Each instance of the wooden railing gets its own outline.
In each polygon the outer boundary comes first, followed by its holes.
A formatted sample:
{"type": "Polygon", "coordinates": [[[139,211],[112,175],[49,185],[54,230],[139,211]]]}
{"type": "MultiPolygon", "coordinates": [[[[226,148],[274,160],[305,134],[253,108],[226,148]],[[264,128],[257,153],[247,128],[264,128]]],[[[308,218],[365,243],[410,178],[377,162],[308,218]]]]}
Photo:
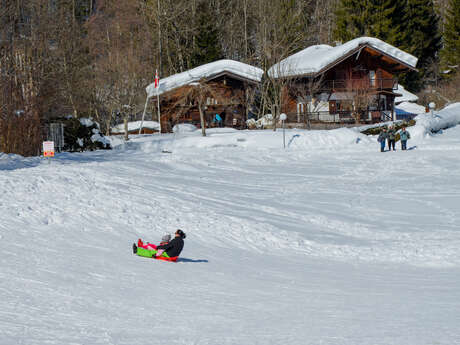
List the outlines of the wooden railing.
{"type": "Polygon", "coordinates": [[[350,91],[362,89],[367,90],[385,90],[383,89],[392,90],[396,90],[398,86],[398,82],[397,79],[370,79],[367,78],[363,79],[358,79],[336,80],[324,80],[319,89],[323,90],[344,91],[350,91]]]}
{"type": "MultiPolygon", "coordinates": [[[[287,113],[287,118],[286,122],[295,123],[307,123],[308,121],[315,122],[343,123],[355,122],[355,118],[353,116],[351,111],[338,111],[334,114],[330,114],[329,112],[325,111],[318,111],[320,112],[297,113],[293,112],[291,113],[287,113]]],[[[372,121],[372,118],[369,118],[367,111],[366,113],[361,115],[360,120],[363,123],[367,122],[372,121]]]]}

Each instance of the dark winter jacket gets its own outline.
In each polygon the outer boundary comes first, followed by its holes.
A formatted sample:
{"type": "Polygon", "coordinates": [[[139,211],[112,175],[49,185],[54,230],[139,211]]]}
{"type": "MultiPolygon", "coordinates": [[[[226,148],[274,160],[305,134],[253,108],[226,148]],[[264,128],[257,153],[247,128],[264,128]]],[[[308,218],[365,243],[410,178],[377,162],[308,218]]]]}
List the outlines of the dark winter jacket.
{"type": "Polygon", "coordinates": [[[385,131],[384,131],[380,132],[380,133],[377,140],[379,141],[377,142],[384,142],[388,137],[388,133],[385,131]]]}
{"type": "Polygon", "coordinates": [[[180,237],[175,237],[175,238],[168,243],[168,244],[157,246],[157,249],[161,249],[165,250],[169,257],[174,257],[179,256],[182,250],[184,245],[184,240],[180,237]]]}
{"type": "Polygon", "coordinates": [[[396,131],[393,129],[389,129],[387,133],[388,135],[388,139],[391,140],[395,140],[396,136],[396,131]]]}

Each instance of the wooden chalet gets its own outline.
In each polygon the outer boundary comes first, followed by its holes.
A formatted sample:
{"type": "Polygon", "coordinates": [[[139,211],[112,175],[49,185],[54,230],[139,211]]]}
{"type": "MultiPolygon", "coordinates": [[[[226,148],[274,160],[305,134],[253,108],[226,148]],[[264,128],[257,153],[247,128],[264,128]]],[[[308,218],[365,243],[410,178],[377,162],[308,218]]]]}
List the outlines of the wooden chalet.
{"type": "Polygon", "coordinates": [[[375,38],[361,37],[334,47],[323,45],[312,46],[287,58],[271,68],[269,74],[275,78],[282,79],[284,87],[284,99],[281,111],[287,114],[289,122],[309,124],[326,123],[334,124],[338,127],[351,123],[372,123],[394,119],[394,103],[395,97],[401,95],[397,93],[398,83],[397,74],[416,69],[417,58],[375,38]]]}
{"type": "Polygon", "coordinates": [[[263,73],[261,69],[239,62],[231,60],[219,60],[160,80],[160,85],[156,89],[153,83],[147,87],[147,95],[156,102],[159,96],[162,132],[170,132],[177,123],[189,123],[201,128],[200,117],[200,106],[204,114],[206,127],[214,127],[219,125],[229,127],[241,128],[245,127],[248,113],[248,109],[252,96],[262,77],[263,73]],[[223,121],[219,124],[213,120],[218,113],[223,121]]]}

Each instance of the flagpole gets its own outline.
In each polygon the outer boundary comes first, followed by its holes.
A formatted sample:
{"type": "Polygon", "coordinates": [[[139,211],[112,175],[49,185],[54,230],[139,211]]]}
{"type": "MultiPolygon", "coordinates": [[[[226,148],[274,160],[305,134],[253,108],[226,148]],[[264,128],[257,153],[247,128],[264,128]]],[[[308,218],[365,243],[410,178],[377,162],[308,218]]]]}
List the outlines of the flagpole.
{"type": "Polygon", "coordinates": [[[156,84],[155,82],[157,89],[157,104],[158,114],[159,130],[159,134],[161,137],[161,121],[160,104],[160,100],[159,102],[160,95],[159,90],[160,92],[159,86],[160,88],[160,80],[158,75],[158,71],[156,71],[156,84]]]}
{"type": "Polygon", "coordinates": [[[147,108],[149,97],[148,95],[147,95],[144,109],[141,122],[139,130],[139,133],[138,133],[140,136],[142,129],[144,120],[147,108]]]}
{"type": "Polygon", "coordinates": [[[157,100],[158,114],[159,130],[159,135],[161,135],[161,123],[160,106],[159,97],[160,97],[158,93],[157,96],[157,100]]]}

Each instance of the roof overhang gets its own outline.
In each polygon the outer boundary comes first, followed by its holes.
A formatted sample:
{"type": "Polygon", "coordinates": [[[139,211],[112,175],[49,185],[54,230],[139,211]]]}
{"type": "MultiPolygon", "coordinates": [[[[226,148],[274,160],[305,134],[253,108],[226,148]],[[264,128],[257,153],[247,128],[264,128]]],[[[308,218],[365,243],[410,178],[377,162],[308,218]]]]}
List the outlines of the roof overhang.
{"type": "Polygon", "coordinates": [[[289,76],[279,78],[281,79],[289,79],[310,78],[314,78],[322,75],[334,67],[338,65],[354,55],[357,54],[357,58],[363,49],[368,49],[378,53],[378,57],[383,59],[388,65],[393,65],[395,70],[399,72],[405,71],[407,70],[418,71],[418,69],[384,52],[379,49],[374,47],[369,44],[362,44],[357,47],[333,62],[327,65],[318,72],[301,74],[294,76],[289,76]]]}
{"type": "Polygon", "coordinates": [[[393,61],[394,66],[398,65],[402,67],[399,68],[402,71],[407,69],[415,71],[419,71],[417,69],[402,61],[368,44],[360,45],[332,63],[326,66],[321,70],[315,74],[311,74],[312,77],[317,76],[323,74],[332,68],[356,54],[360,54],[362,50],[367,49],[377,52],[381,58],[385,58],[385,60],[393,61]]]}
{"type": "MultiPolygon", "coordinates": [[[[246,78],[245,78],[229,71],[224,70],[220,72],[198,80],[195,80],[183,85],[179,85],[176,87],[169,89],[168,90],[161,93],[160,92],[160,97],[162,97],[172,93],[177,90],[186,87],[193,87],[194,85],[198,85],[199,83],[204,82],[206,83],[221,77],[223,76],[227,76],[233,79],[235,79],[252,85],[256,85],[260,82],[246,78]]],[[[156,94],[155,96],[152,97],[156,97],[156,94]]]]}

